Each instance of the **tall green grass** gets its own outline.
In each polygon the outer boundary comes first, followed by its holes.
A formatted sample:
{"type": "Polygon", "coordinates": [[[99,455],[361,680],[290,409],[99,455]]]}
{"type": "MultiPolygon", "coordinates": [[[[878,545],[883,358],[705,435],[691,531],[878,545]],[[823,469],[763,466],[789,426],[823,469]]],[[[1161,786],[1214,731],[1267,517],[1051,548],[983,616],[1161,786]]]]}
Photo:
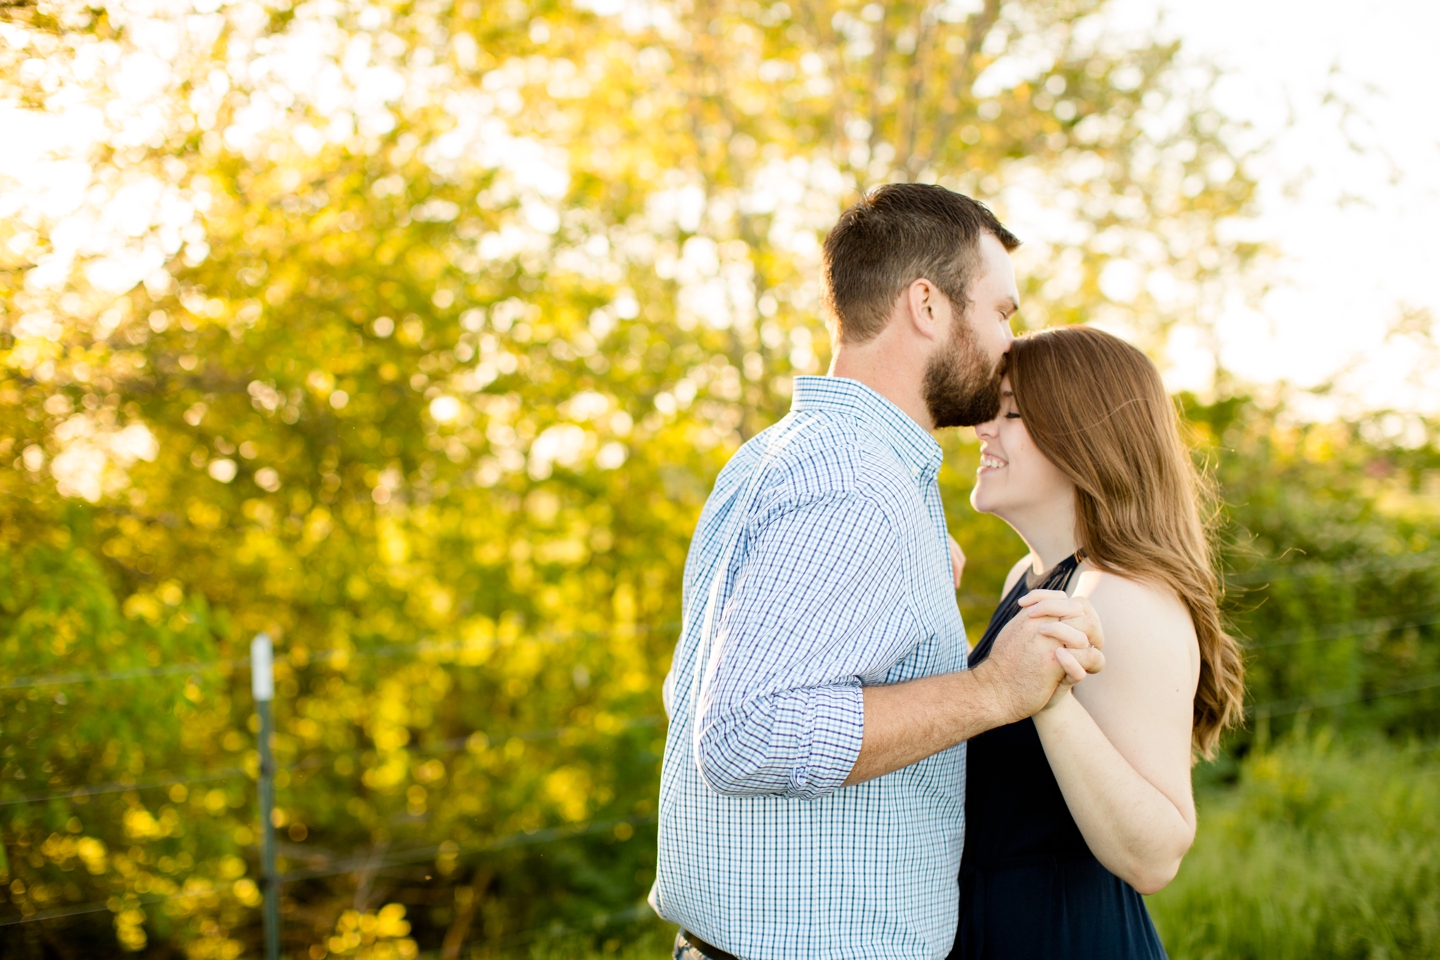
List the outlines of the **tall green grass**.
{"type": "Polygon", "coordinates": [[[1198,838],[1175,882],[1149,900],[1150,909],[1172,960],[1301,960],[1440,958],[1440,750],[1432,745],[1396,746],[1382,742],[1342,745],[1322,735],[1252,754],[1239,765],[1238,784],[1201,792],[1198,838]]]}

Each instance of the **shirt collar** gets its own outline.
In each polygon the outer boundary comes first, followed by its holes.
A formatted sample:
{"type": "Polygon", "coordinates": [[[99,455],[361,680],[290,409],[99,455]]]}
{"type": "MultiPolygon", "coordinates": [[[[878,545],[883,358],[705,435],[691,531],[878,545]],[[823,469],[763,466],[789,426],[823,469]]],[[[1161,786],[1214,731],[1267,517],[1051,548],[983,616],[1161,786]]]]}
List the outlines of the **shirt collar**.
{"type": "Polygon", "coordinates": [[[941,447],[931,435],[904,411],[871,388],[856,380],[829,376],[796,376],[794,380],[791,411],[796,412],[809,410],[853,416],[876,428],[883,439],[915,476],[929,478],[937,474],[943,458],[941,447]]]}

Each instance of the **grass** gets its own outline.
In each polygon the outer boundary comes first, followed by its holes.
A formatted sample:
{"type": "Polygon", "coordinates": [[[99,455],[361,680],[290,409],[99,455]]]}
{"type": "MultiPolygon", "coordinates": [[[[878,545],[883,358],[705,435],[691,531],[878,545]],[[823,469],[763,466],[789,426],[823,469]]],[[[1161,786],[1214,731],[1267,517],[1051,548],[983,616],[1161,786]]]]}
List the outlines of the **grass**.
{"type": "Polygon", "coordinates": [[[1172,960],[1260,960],[1333,960],[1440,957],[1440,749],[1432,745],[1338,744],[1324,734],[1249,756],[1239,767],[1238,785],[1207,790],[1200,795],[1200,831],[1177,880],[1148,903],[1172,960]]]}

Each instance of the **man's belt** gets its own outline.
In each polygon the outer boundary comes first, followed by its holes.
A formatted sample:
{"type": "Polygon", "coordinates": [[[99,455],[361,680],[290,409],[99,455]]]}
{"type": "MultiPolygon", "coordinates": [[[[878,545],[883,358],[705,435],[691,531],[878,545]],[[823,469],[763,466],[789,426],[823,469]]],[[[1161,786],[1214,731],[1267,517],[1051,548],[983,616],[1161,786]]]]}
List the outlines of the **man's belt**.
{"type": "Polygon", "coordinates": [[[740,960],[733,955],[719,948],[707,943],[689,931],[682,930],[682,935],[689,944],[705,956],[709,960],[740,960]]]}

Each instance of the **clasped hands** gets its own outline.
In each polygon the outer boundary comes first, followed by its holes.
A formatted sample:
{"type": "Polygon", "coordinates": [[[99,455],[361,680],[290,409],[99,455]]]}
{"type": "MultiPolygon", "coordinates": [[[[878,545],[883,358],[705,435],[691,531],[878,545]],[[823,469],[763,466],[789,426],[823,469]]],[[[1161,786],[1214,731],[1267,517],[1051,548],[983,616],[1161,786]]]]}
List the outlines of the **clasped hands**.
{"type": "MultiPolygon", "coordinates": [[[[1020,716],[1029,716],[1084,679],[1087,674],[1099,673],[1104,665],[1102,624],[1090,601],[1084,597],[1072,597],[1059,590],[1034,590],[1020,600],[1022,612],[1016,615],[997,638],[991,659],[999,661],[1001,676],[996,678],[1002,686],[1008,686],[1011,700],[1024,711],[1020,716]],[[1051,663],[1058,665],[1061,672],[1057,677],[1051,663]],[[1038,648],[1027,657],[1025,649],[1038,648]]],[[[966,559],[960,545],[950,536],[948,542],[955,589],[959,590],[966,559]]]]}
{"type": "Polygon", "coordinates": [[[1104,665],[1102,624],[1090,601],[1084,597],[1072,597],[1059,590],[1035,590],[1020,599],[1021,610],[1002,630],[989,657],[979,668],[991,667],[990,681],[1008,704],[1015,719],[1031,716],[1051,703],[1088,675],[1100,672],[1104,665]]]}
{"type": "Polygon", "coordinates": [[[1062,684],[1072,685],[1081,681],[1088,674],[1099,673],[1104,665],[1102,624],[1088,598],[1069,596],[1058,590],[1034,590],[1018,601],[1030,620],[1041,620],[1036,632],[1060,643],[1053,653],[1066,675],[1062,684]]]}

